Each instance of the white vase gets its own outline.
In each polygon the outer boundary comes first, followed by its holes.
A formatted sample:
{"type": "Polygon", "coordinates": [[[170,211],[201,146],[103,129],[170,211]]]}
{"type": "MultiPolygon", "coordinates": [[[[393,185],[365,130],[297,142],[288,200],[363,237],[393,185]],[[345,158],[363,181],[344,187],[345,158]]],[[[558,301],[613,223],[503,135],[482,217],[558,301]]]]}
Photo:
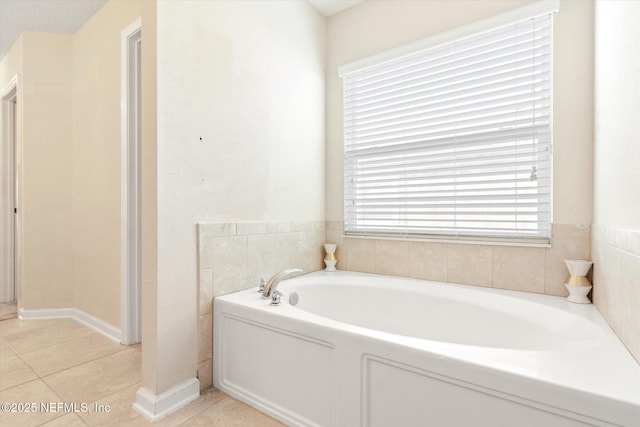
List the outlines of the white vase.
{"type": "Polygon", "coordinates": [[[587,304],[591,303],[588,295],[592,288],[591,284],[586,276],[588,273],[593,263],[591,261],[579,260],[565,260],[565,263],[569,271],[570,275],[565,282],[565,286],[570,295],[566,299],[573,303],[587,304]]]}
{"type": "Polygon", "coordinates": [[[326,256],[325,257],[324,262],[326,266],[325,271],[332,272],[336,271],[335,267],[338,261],[336,257],[335,252],[337,248],[337,244],[327,243],[323,245],[326,252],[326,256]]]}

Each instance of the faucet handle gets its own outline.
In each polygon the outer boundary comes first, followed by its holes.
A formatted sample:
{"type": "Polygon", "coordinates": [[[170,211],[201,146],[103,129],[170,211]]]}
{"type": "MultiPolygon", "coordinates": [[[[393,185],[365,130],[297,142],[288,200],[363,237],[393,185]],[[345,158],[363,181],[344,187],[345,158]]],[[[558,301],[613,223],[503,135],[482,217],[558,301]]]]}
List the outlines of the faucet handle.
{"type": "Polygon", "coordinates": [[[264,277],[261,277],[259,285],[259,291],[257,292],[262,293],[264,291],[266,284],[266,279],[265,281],[264,277]]]}
{"type": "Polygon", "coordinates": [[[271,295],[271,301],[270,305],[280,305],[282,293],[280,291],[276,290],[271,295]]]}

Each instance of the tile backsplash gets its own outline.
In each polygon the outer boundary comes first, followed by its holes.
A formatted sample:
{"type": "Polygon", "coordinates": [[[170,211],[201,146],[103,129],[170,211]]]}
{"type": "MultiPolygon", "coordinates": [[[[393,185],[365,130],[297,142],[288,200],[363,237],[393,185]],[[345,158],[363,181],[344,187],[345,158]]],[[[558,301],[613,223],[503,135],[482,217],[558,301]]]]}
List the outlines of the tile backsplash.
{"type": "Polygon", "coordinates": [[[593,269],[594,303],[617,335],[640,364],[640,334],[638,330],[640,326],[640,230],[598,225],[592,225],[592,248],[594,265],[593,269]]]}
{"type": "Polygon", "coordinates": [[[213,340],[212,309],[212,299],[217,296],[257,286],[262,276],[267,279],[277,272],[287,268],[299,267],[306,272],[316,271],[323,268],[323,245],[326,236],[325,221],[280,221],[276,222],[253,221],[249,222],[215,222],[198,224],[199,296],[199,331],[198,374],[201,390],[212,385],[212,344],[213,340]]]}
{"type": "Polygon", "coordinates": [[[339,269],[400,276],[454,283],[539,293],[561,296],[568,295],[563,283],[569,274],[563,260],[570,259],[590,259],[590,225],[553,224],[551,247],[547,248],[490,245],[387,240],[343,237],[343,224],[339,221],[327,222],[327,241],[338,244],[337,256],[339,269]]]}

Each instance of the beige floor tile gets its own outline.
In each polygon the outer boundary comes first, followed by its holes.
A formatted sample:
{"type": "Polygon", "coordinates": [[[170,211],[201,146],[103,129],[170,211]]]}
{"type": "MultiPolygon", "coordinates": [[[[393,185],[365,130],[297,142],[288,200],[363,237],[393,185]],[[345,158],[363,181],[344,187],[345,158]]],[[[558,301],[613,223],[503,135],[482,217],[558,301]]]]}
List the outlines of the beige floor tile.
{"type": "Polygon", "coordinates": [[[27,353],[21,355],[22,359],[39,375],[44,377],[53,373],[91,361],[107,355],[126,350],[126,346],[119,345],[100,335],[95,333],[91,333],[86,335],[43,348],[27,353]]]}
{"type": "Polygon", "coordinates": [[[163,427],[167,427],[175,425],[181,425],[201,412],[209,408],[226,397],[226,394],[214,388],[211,388],[203,392],[200,398],[183,408],[157,423],[154,423],[154,427],[158,426],[163,427]]]}
{"type": "Polygon", "coordinates": [[[145,419],[131,408],[135,400],[136,392],[139,387],[139,383],[125,388],[89,404],[90,412],[81,414],[81,418],[90,426],[135,426],[152,425],[145,419]],[[96,409],[99,407],[104,409],[101,411],[96,409]]]}
{"type": "Polygon", "coordinates": [[[37,376],[30,367],[21,360],[16,354],[0,359],[0,390],[4,390],[36,379],[37,376]]]}
{"type": "Polygon", "coordinates": [[[33,320],[24,320],[17,318],[12,319],[0,321],[0,336],[4,337],[4,336],[20,332],[23,332],[42,327],[47,326],[53,325],[59,322],[72,321],[68,319],[33,320]]]}
{"type": "MultiPolygon", "coordinates": [[[[75,338],[93,333],[91,330],[70,319],[56,319],[52,321],[45,321],[52,323],[29,329],[12,333],[3,337],[6,343],[18,354],[22,354],[56,344],[70,340],[75,338]]],[[[20,322],[33,322],[31,320],[20,322]]]]}
{"type": "Polygon", "coordinates": [[[22,413],[0,412],[0,426],[5,427],[10,427],[14,426],[19,427],[36,426],[61,416],[60,412],[52,412],[40,411],[39,404],[50,402],[61,402],[61,398],[49,388],[42,380],[36,379],[36,380],[22,384],[6,390],[0,391],[0,402],[24,403],[29,402],[37,403],[36,412],[22,413]]]}
{"type": "Polygon", "coordinates": [[[207,409],[203,411],[183,424],[183,426],[231,426],[254,427],[283,426],[283,424],[245,404],[229,397],[225,397],[219,402],[207,409]]]}
{"type": "Polygon", "coordinates": [[[43,427],[83,427],[87,425],[77,414],[73,413],[69,413],[46,423],[41,425],[43,427]]]}
{"type": "Polygon", "coordinates": [[[131,345],[130,348],[139,352],[142,352],[142,343],[138,343],[138,344],[131,345]]]}
{"type": "Polygon", "coordinates": [[[15,352],[5,343],[3,339],[0,338],[0,360],[5,359],[3,358],[9,357],[15,355],[15,352]]]}
{"type": "Polygon", "coordinates": [[[45,377],[44,381],[66,401],[73,402],[93,402],[111,394],[140,382],[141,360],[141,354],[134,350],[128,349],[45,377]]]}

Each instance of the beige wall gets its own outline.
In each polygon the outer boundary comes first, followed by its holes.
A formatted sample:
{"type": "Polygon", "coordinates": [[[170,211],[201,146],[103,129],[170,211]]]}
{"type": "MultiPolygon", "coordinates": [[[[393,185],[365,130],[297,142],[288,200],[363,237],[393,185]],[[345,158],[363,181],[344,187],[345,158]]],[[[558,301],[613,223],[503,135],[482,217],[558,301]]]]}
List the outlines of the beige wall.
{"type": "Polygon", "coordinates": [[[325,20],[307,1],[275,1],[265,2],[247,1],[183,2],[158,1],[158,256],[157,260],[158,346],[158,371],[166,374],[158,379],[157,390],[161,391],[194,375],[197,368],[197,297],[198,271],[196,223],[221,220],[324,220],[324,84],[325,20]]]}
{"type": "Polygon", "coordinates": [[[143,0],[116,1],[111,0],[73,36],[73,95],[74,117],[73,130],[74,152],[73,214],[74,226],[74,306],[115,326],[121,326],[121,242],[120,238],[121,144],[120,98],[121,58],[121,31],[140,16],[142,20],[142,151],[141,155],[142,191],[142,337],[144,343],[142,377],[142,386],[155,394],[159,377],[170,373],[158,371],[158,344],[157,323],[159,319],[156,288],[157,266],[157,217],[156,198],[157,192],[156,137],[157,121],[156,83],[157,77],[156,2],[143,0]]]}
{"type": "MultiPolygon", "coordinates": [[[[364,2],[328,19],[327,94],[327,221],[341,221],[343,214],[342,82],[337,75],[337,68],[341,65],[518,7],[529,2],[517,0],[501,1],[392,1],[382,0],[364,2]]],[[[561,1],[560,10],[555,16],[554,33],[554,222],[561,224],[590,224],[592,217],[593,53],[593,1],[561,1]]]]}
{"type": "Polygon", "coordinates": [[[47,33],[24,32],[23,37],[23,93],[23,138],[21,152],[23,160],[19,166],[21,179],[19,205],[23,207],[22,222],[22,300],[26,309],[67,307],[71,304],[73,273],[71,256],[73,231],[71,214],[72,198],[71,184],[72,174],[71,111],[71,36],[47,33]]]}
{"type": "Polygon", "coordinates": [[[142,366],[141,385],[154,392],[157,390],[157,376],[164,374],[158,371],[158,340],[157,266],[157,122],[157,3],[153,1],[145,1],[141,6],[143,32],[142,65],[142,120],[141,177],[142,255],[142,336],[144,343],[144,350],[142,354],[142,366]]]}
{"type": "Polygon", "coordinates": [[[638,44],[640,29],[637,24],[640,16],[640,2],[600,1],[596,3],[595,24],[595,113],[594,186],[594,218],[592,248],[594,259],[594,302],[615,331],[636,358],[640,361],[640,258],[640,192],[637,187],[640,180],[640,49],[638,44]]]}
{"type": "Polygon", "coordinates": [[[72,201],[71,184],[72,157],[71,130],[71,36],[26,31],[2,62],[2,81],[3,87],[17,71],[19,79],[18,96],[20,121],[17,171],[19,184],[19,195],[18,208],[20,225],[18,238],[20,242],[21,308],[32,309],[69,307],[72,303],[72,234],[71,205],[72,201]]]}
{"type": "Polygon", "coordinates": [[[74,306],[115,326],[120,328],[121,280],[121,217],[121,124],[120,115],[121,89],[121,31],[141,15],[142,1],[108,1],[73,37],[73,175],[73,216],[74,306]]]}

